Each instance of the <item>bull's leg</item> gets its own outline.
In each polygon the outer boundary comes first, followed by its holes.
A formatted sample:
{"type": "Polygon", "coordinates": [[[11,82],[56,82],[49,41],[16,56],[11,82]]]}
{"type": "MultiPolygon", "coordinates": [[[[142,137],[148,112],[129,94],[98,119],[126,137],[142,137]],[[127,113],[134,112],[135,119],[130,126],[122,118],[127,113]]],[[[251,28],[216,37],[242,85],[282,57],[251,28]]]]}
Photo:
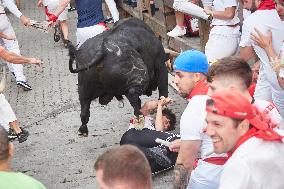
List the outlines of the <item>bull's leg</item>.
{"type": "Polygon", "coordinates": [[[136,93],[134,89],[130,89],[127,95],[126,95],[130,103],[134,110],[134,115],[138,117],[137,118],[143,113],[140,112],[141,106],[141,101],[139,97],[139,94],[136,93]]]}
{"type": "Polygon", "coordinates": [[[91,101],[86,101],[80,100],[81,106],[81,114],[80,114],[82,125],[80,127],[78,131],[80,133],[77,135],[87,137],[88,135],[88,129],[87,124],[89,120],[90,114],[90,105],[91,101]]]}

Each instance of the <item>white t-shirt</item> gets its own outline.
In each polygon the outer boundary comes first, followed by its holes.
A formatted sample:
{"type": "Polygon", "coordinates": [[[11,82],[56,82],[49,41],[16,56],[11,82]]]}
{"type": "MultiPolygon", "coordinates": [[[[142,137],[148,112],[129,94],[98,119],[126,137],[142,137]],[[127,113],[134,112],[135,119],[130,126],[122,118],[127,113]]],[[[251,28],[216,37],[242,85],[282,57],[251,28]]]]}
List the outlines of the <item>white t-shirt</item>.
{"type": "Polygon", "coordinates": [[[263,33],[267,33],[269,29],[272,31],[273,47],[277,54],[279,54],[281,49],[284,38],[284,22],[280,18],[276,10],[257,10],[244,20],[242,30],[242,34],[240,43],[240,47],[252,46],[254,50],[259,58],[261,62],[261,66],[263,71],[267,77],[266,77],[271,87],[272,97],[273,102],[277,107],[283,119],[284,117],[284,90],[279,86],[276,75],[270,66],[268,57],[264,50],[257,45],[251,38],[251,33],[254,32],[255,27],[263,33]]]}
{"type": "Polygon", "coordinates": [[[43,0],[43,4],[44,6],[48,6],[49,9],[55,9],[59,6],[60,0],[43,0]]]}
{"type": "Polygon", "coordinates": [[[274,142],[266,141],[253,137],[244,143],[236,150],[223,167],[223,172],[221,176],[220,182],[219,189],[283,189],[284,187],[284,144],[279,142],[274,142]]]}
{"type": "Polygon", "coordinates": [[[232,7],[236,7],[236,10],[234,18],[229,20],[223,20],[214,18],[212,21],[211,25],[216,25],[211,29],[210,34],[217,34],[225,36],[231,36],[233,35],[239,37],[240,35],[240,31],[239,33],[240,27],[241,26],[231,27],[224,27],[224,25],[235,25],[239,23],[240,21],[238,17],[238,4],[236,0],[225,0],[227,1],[221,0],[214,0],[213,3],[213,10],[216,11],[223,11],[226,9],[224,8],[232,7]]]}
{"type": "MultiPolygon", "coordinates": [[[[213,153],[213,143],[211,138],[204,133],[203,134],[203,130],[207,125],[205,120],[207,112],[205,108],[206,106],[206,101],[209,97],[205,95],[197,95],[190,99],[188,104],[186,108],[181,117],[180,124],[180,130],[181,140],[201,140],[201,146],[200,150],[201,158],[202,159],[210,157],[223,157],[227,154],[217,154],[213,153]]],[[[202,184],[206,186],[214,184],[214,186],[218,184],[220,175],[222,170],[222,166],[209,163],[199,160],[197,168],[192,172],[191,177],[194,181],[202,184]]]]}
{"type": "Polygon", "coordinates": [[[280,122],[284,121],[283,120],[276,107],[273,103],[265,100],[262,100],[256,99],[254,103],[253,104],[264,117],[270,119],[272,124],[273,125],[278,126],[280,122]]]}
{"type": "Polygon", "coordinates": [[[233,19],[226,20],[218,19],[214,18],[212,21],[212,25],[234,25],[239,23],[240,21],[238,17],[238,4],[237,0],[214,0],[213,3],[213,11],[225,11],[226,8],[232,7],[236,7],[235,15],[233,19]]]}

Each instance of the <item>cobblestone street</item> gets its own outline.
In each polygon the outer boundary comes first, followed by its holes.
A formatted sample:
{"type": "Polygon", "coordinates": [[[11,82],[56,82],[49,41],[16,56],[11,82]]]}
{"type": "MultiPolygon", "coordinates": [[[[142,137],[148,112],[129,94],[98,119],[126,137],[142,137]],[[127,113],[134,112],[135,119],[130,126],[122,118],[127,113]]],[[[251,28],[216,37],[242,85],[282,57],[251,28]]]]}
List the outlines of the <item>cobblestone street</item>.
{"type": "MultiPolygon", "coordinates": [[[[5,92],[6,97],[9,101],[17,116],[21,126],[26,127],[30,134],[30,136],[26,142],[19,144],[18,141],[14,141],[15,149],[13,164],[13,169],[30,175],[39,180],[49,189],[65,189],[69,188],[86,189],[92,189],[97,188],[93,167],[95,159],[108,148],[119,144],[120,138],[127,129],[129,120],[134,111],[126,99],[124,108],[119,108],[118,101],[114,100],[107,106],[103,108],[98,102],[93,101],[91,107],[91,116],[88,124],[89,128],[89,137],[83,138],[78,137],[77,131],[81,123],[80,118],[80,106],[78,98],[76,80],[76,74],[69,73],[68,64],[69,56],[61,41],[56,44],[53,40],[53,32],[48,34],[39,31],[32,28],[27,28],[21,25],[20,21],[14,16],[9,13],[9,17],[15,30],[20,46],[21,54],[24,55],[41,59],[44,63],[42,68],[32,65],[25,65],[24,71],[27,78],[34,90],[26,92],[21,89],[17,88],[14,78],[8,73],[7,89],[5,92]]],[[[35,20],[41,21],[45,19],[44,11],[37,9],[35,1],[22,1],[21,11],[28,17],[35,20]]],[[[169,94],[176,102],[169,106],[177,115],[177,120],[180,120],[180,116],[186,105],[186,101],[181,98],[170,86],[169,89],[169,94]]],[[[154,189],[170,188],[172,177],[172,172],[168,172],[154,178],[154,189]]],[[[75,44],[76,12],[70,12],[69,16],[70,40],[75,44]]],[[[143,102],[148,99],[157,99],[156,93],[151,97],[142,96],[143,102]]]]}

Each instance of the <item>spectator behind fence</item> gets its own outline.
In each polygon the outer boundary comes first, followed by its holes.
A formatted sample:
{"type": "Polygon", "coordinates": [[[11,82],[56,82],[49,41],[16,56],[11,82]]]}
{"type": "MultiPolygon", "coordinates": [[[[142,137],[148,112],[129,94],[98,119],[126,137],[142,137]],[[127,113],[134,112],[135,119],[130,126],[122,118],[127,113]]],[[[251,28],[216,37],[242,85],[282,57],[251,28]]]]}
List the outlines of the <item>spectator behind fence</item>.
{"type": "Polygon", "coordinates": [[[94,166],[96,173],[96,178],[100,188],[107,189],[153,189],[152,184],[151,169],[147,160],[143,153],[137,148],[131,145],[122,145],[124,146],[115,147],[107,151],[97,158],[94,166]]]}
{"type": "MultiPolygon", "coordinates": [[[[176,20],[177,26],[172,30],[166,34],[171,37],[176,37],[184,35],[186,32],[184,26],[183,27],[184,14],[188,14],[207,20],[211,20],[211,27],[208,41],[205,47],[205,54],[207,57],[209,62],[213,62],[221,58],[234,55],[237,52],[240,38],[240,27],[238,15],[238,0],[228,0],[224,1],[220,0],[203,0],[204,9],[192,3],[188,0],[175,0],[173,6],[176,11],[176,20]],[[223,45],[226,44],[226,46],[223,45]]],[[[193,1],[198,2],[198,0],[193,1]]]]}
{"type": "Polygon", "coordinates": [[[284,188],[283,176],[284,174],[284,151],[283,136],[271,128],[269,120],[265,119],[251,104],[246,97],[236,91],[234,92],[230,91],[220,91],[212,95],[211,99],[207,100],[206,107],[207,114],[206,118],[207,124],[206,133],[213,139],[214,151],[216,153],[228,153],[229,158],[224,167],[220,180],[219,189],[271,189],[277,189],[284,188]]]}
{"type": "Polygon", "coordinates": [[[0,126],[0,188],[3,189],[46,189],[44,185],[31,177],[19,172],[13,172],[11,168],[11,162],[13,155],[13,144],[9,142],[8,135],[8,134],[2,126],[0,126]]]}

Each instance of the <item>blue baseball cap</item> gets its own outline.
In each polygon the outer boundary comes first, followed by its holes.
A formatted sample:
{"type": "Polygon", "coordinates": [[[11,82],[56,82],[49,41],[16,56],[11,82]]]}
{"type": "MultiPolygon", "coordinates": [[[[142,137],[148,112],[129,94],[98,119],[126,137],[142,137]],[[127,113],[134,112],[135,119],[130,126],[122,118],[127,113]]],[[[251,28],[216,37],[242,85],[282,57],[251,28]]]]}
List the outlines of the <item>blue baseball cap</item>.
{"type": "Polygon", "coordinates": [[[196,50],[190,50],[183,52],[175,59],[174,64],[173,66],[174,70],[178,70],[188,72],[196,73],[198,72],[206,74],[208,71],[209,65],[207,59],[207,58],[204,53],[201,52],[196,50]]]}

